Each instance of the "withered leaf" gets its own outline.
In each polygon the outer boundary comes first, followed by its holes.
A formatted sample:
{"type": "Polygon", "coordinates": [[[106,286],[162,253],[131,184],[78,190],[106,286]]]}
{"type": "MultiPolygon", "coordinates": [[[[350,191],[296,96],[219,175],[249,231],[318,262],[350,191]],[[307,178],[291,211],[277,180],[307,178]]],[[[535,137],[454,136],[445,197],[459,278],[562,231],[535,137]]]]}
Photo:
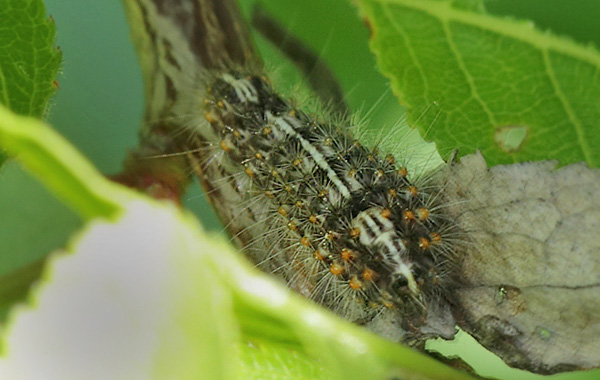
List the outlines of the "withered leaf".
{"type": "Polygon", "coordinates": [[[498,166],[489,169],[480,153],[460,158],[461,162],[450,166],[446,191],[451,212],[457,219],[467,239],[467,246],[460,262],[459,273],[460,282],[454,300],[453,311],[458,325],[512,366],[546,374],[600,366],[600,209],[600,170],[588,168],[584,163],[557,168],[557,162],[545,161],[498,166]]]}

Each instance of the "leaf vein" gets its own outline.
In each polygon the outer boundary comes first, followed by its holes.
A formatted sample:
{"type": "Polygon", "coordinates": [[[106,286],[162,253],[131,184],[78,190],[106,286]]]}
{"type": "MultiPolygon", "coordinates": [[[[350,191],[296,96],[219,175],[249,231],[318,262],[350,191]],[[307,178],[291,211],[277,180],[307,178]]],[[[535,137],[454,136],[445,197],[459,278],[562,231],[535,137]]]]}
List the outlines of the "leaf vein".
{"type": "Polygon", "coordinates": [[[448,22],[445,20],[439,19],[442,26],[447,39],[450,50],[454,56],[459,67],[462,72],[464,73],[465,79],[469,85],[473,98],[480,104],[484,112],[485,112],[493,126],[497,126],[497,123],[493,113],[489,108],[485,102],[478,93],[476,84],[474,83],[473,78],[466,66],[466,65],[459,50],[454,43],[448,22]]]}
{"type": "Polygon", "coordinates": [[[0,79],[1,91],[3,95],[3,99],[5,107],[11,108],[11,104],[10,99],[8,95],[8,90],[6,82],[6,77],[3,70],[2,65],[0,65],[0,79]]]}
{"type": "Polygon", "coordinates": [[[582,124],[572,108],[570,103],[559,84],[554,71],[547,49],[543,49],[542,54],[547,74],[554,89],[557,97],[560,102],[576,132],[579,144],[586,161],[590,164],[593,162],[591,150],[585,136],[582,124]]]}
{"type": "Polygon", "coordinates": [[[385,14],[386,18],[397,32],[399,33],[407,46],[407,50],[417,69],[423,81],[424,91],[424,98],[427,99],[427,95],[429,91],[429,88],[426,75],[420,62],[415,53],[414,49],[410,40],[400,25],[396,22],[394,18],[391,14],[389,8],[387,4],[382,4],[382,8],[385,14]]]}

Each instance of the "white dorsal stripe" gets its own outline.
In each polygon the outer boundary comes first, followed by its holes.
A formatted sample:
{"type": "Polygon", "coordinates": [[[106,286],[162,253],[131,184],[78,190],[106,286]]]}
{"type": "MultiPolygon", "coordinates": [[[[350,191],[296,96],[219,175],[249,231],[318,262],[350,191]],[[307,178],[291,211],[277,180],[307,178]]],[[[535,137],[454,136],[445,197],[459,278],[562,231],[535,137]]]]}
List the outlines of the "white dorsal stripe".
{"type": "Polygon", "coordinates": [[[381,244],[385,246],[388,252],[387,258],[396,265],[395,274],[399,274],[405,277],[408,283],[409,288],[413,294],[418,294],[418,286],[409,266],[405,262],[402,258],[407,249],[403,241],[399,238],[392,222],[380,215],[382,209],[378,207],[374,207],[361,212],[357,216],[352,223],[355,226],[359,226],[366,224],[374,233],[376,237],[372,238],[365,233],[360,233],[360,242],[367,246],[381,244]],[[373,216],[383,225],[383,231],[375,221],[373,216]],[[399,244],[401,248],[397,249],[394,243],[399,244]]]}
{"type": "Polygon", "coordinates": [[[266,112],[267,120],[274,123],[289,135],[294,137],[300,141],[301,145],[309,154],[320,168],[326,172],[328,177],[335,185],[344,198],[350,198],[350,191],[343,183],[335,172],[330,166],[321,152],[319,152],[315,146],[298,134],[294,127],[289,123],[293,123],[296,121],[282,117],[277,117],[268,112],[266,112]]]}
{"type": "Polygon", "coordinates": [[[236,95],[240,100],[241,102],[245,103],[249,101],[254,103],[258,103],[258,99],[256,90],[247,79],[237,79],[229,74],[223,74],[222,77],[225,81],[233,87],[236,93],[236,95]]]}
{"type": "Polygon", "coordinates": [[[372,219],[369,213],[369,209],[360,213],[355,220],[357,220],[360,227],[360,220],[364,221],[373,232],[375,237],[368,236],[368,233],[360,233],[360,242],[367,246],[374,244],[377,237],[381,235],[382,233],[378,226],[372,219]]]}
{"type": "Polygon", "coordinates": [[[407,265],[402,261],[398,263],[398,269],[397,267],[396,273],[402,274],[407,280],[409,288],[413,294],[418,294],[418,287],[415,280],[413,275],[408,265],[407,265]]]}
{"type": "Polygon", "coordinates": [[[388,219],[382,216],[381,213],[384,210],[381,208],[377,208],[376,211],[375,216],[379,222],[383,225],[385,230],[394,230],[395,228],[391,220],[388,219]]]}

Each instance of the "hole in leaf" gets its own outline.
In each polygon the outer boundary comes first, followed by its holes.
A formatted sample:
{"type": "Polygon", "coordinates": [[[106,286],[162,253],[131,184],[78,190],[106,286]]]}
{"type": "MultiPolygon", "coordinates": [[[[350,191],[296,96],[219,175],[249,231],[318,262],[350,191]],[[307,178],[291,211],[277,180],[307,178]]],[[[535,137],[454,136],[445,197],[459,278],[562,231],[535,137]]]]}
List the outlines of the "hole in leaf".
{"type": "Polygon", "coordinates": [[[495,135],[495,140],[498,146],[505,152],[510,153],[520,150],[527,136],[528,130],[527,126],[514,125],[512,126],[508,126],[502,127],[498,129],[495,135]]]}

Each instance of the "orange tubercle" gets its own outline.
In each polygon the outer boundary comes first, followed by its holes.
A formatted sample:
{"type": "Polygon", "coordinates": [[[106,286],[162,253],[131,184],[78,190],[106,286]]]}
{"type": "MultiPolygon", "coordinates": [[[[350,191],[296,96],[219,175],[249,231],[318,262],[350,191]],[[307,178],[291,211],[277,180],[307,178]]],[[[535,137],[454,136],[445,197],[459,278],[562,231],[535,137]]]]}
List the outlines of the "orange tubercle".
{"type": "Polygon", "coordinates": [[[406,210],[403,212],[403,216],[404,220],[409,221],[413,221],[415,218],[415,213],[411,210],[406,210]]]}
{"type": "Polygon", "coordinates": [[[329,269],[330,273],[336,276],[343,274],[344,270],[343,266],[339,265],[341,264],[333,263],[330,267],[329,269]]]}
{"type": "Polygon", "coordinates": [[[358,238],[360,236],[361,232],[360,228],[359,227],[355,227],[350,230],[350,237],[354,239],[358,238]]]}
{"type": "Polygon", "coordinates": [[[353,290],[359,290],[363,288],[364,286],[363,282],[359,280],[356,276],[353,276],[348,283],[349,287],[353,290]]]}
{"type": "Polygon", "coordinates": [[[341,257],[343,261],[347,262],[351,262],[357,255],[358,254],[354,251],[347,248],[343,248],[341,252],[341,257]]]}

